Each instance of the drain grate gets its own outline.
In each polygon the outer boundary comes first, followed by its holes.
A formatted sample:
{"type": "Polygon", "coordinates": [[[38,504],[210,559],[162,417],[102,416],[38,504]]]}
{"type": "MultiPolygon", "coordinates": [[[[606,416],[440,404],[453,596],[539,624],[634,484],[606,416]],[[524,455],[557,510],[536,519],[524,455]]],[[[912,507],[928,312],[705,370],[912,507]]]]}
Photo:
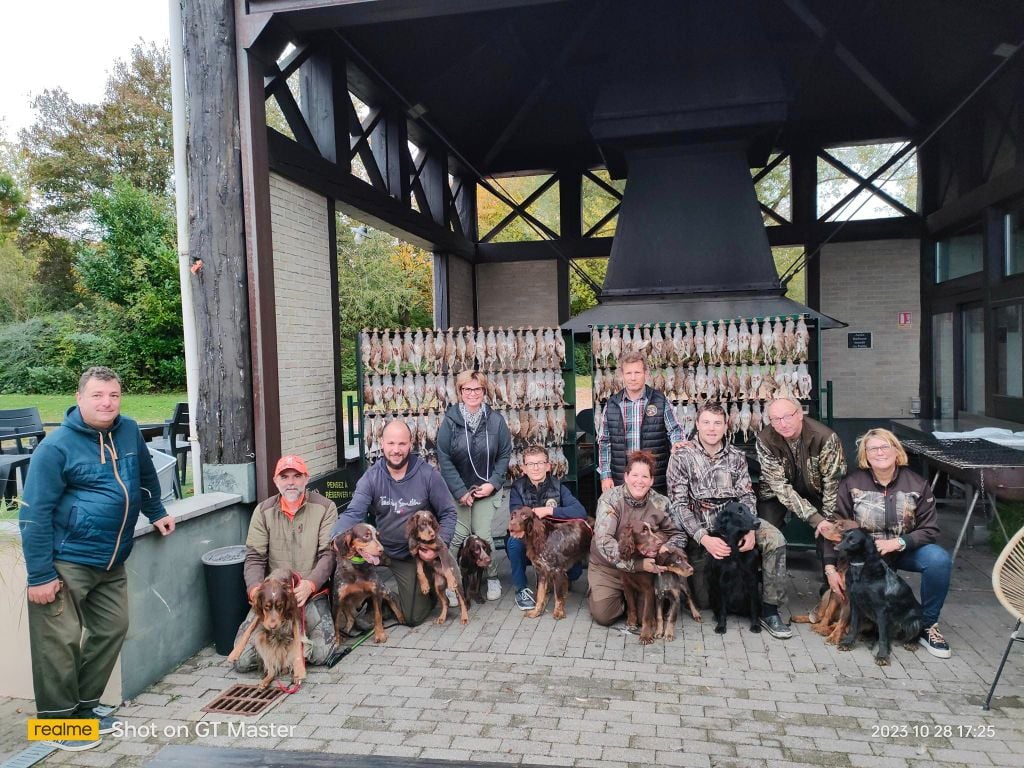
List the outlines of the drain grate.
{"type": "Polygon", "coordinates": [[[220,713],[253,716],[263,714],[284,692],[275,687],[259,690],[255,685],[237,684],[220,694],[207,706],[203,707],[203,711],[209,713],[220,713]]]}
{"type": "Polygon", "coordinates": [[[10,757],[0,764],[0,768],[27,768],[48,757],[51,753],[56,751],[56,748],[49,746],[44,743],[37,743],[10,757]]]}

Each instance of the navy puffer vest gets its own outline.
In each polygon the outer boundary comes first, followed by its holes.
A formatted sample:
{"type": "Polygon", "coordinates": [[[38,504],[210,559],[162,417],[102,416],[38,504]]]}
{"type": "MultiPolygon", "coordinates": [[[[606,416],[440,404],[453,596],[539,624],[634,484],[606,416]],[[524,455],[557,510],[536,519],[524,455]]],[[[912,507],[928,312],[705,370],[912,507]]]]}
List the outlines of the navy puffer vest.
{"type": "MultiPolygon", "coordinates": [[[[671,448],[665,426],[665,408],[669,407],[666,398],[659,392],[649,387],[645,387],[645,396],[647,404],[641,426],[640,449],[653,453],[656,459],[656,469],[653,488],[663,494],[667,491],[666,470],[671,448]]],[[[605,413],[606,423],[605,428],[610,438],[611,458],[610,466],[612,478],[616,485],[622,485],[624,478],[627,453],[622,405],[624,390],[609,398],[605,413]]]]}
{"type": "Polygon", "coordinates": [[[528,477],[522,476],[516,479],[513,484],[523,501],[525,506],[532,508],[549,506],[547,502],[553,499],[555,508],[560,505],[561,495],[561,485],[558,479],[548,475],[539,487],[535,487],[528,477]]]}

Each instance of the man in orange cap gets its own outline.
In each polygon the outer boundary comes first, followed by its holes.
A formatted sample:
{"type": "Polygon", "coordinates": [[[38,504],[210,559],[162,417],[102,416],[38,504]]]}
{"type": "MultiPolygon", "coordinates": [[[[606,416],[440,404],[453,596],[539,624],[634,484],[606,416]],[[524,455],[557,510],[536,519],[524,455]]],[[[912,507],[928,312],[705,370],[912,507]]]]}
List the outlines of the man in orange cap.
{"type": "MultiPolygon", "coordinates": [[[[281,568],[291,571],[298,583],[294,590],[298,602],[305,610],[306,635],[310,641],[306,657],[309,664],[323,664],[334,648],[334,629],[327,592],[322,590],[332,575],[333,563],[330,532],[338,517],[336,505],[318,493],[307,490],[309,471],[302,457],[295,455],[285,455],[277,463],[273,479],[279,493],[259,504],[253,512],[247,537],[244,576],[248,597],[252,601],[258,588],[270,572],[281,568]]],[[[252,671],[261,663],[251,640],[234,666],[241,672],[252,671]]],[[[255,616],[251,610],[239,629],[239,637],[255,616]]]]}

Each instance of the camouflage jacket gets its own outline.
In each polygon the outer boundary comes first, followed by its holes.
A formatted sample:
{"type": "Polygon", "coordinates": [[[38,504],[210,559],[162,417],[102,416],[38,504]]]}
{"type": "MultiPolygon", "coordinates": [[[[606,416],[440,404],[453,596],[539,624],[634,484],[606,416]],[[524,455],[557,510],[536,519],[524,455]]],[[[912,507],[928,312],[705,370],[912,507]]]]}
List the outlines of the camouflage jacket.
{"type": "Polygon", "coordinates": [[[604,493],[599,499],[590,554],[591,559],[603,565],[629,572],[634,572],[636,561],[624,561],[620,558],[617,537],[620,526],[628,525],[637,520],[650,523],[654,529],[667,537],[667,543],[685,550],[686,536],[675,517],[671,512],[668,498],[651,489],[646,505],[634,508],[624,500],[625,486],[616,486],[604,493]]]}
{"type": "Polygon", "coordinates": [[[758,495],[762,499],[776,499],[797,516],[815,528],[824,518],[833,518],[836,513],[836,496],[839,484],[846,472],[846,462],[841,441],[835,432],[824,425],[805,416],[795,455],[788,442],[769,425],[757,435],[756,446],[761,472],[758,495]]]}
{"type": "MultiPolygon", "coordinates": [[[[838,517],[857,521],[860,527],[877,539],[903,538],[909,551],[936,541],[939,533],[934,494],[927,480],[905,467],[901,467],[887,486],[880,485],[869,470],[856,470],[843,480],[838,489],[838,517]]],[[[823,560],[826,564],[835,562],[834,544],[826,539],[823,560]]]]}
{"type": "Polygon", "coordinates": [[[716,514],[723,501],[736,500],[747,506],[753,513],[757,508],[745,454],[727,442],[713,457],[708,453],[698,439],[672,455],[667,472],[667,480],[673,513],[680,521],[687,535],[698,543],[713,525],[716,514]]]}

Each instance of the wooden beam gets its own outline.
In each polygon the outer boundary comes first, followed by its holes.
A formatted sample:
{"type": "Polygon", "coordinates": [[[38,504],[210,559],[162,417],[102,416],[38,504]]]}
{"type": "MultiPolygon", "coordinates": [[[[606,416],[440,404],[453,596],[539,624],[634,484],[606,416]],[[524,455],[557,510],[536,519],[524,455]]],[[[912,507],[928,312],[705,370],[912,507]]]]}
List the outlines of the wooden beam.
{"type": "Polygon", "coordinates": [[[270,169],[336,201],[339,209],[359,220],[427,250],[438,250],[453,253],[470,261],[475,261],[476,251],[474,243],[438,225],[425,214],[416,211],[392,197],[353,176],[341,168],[272,129],[267,129],[270,169]]]}
{"type": "Polygon", "coordinates": [[[273,12],[294,14],[288,21],[297,30],[328,26],[349,27],[367,24],[422,19],[450,15],[473,13],[535,5],[550,4],[566,0],[446,0],[442,3],[435,0],[391,0],[384,2],[361,0],[342,2],[338,0],[248,0],[249,13],[273,12]]]}
{"type": "MultiPolygon", "coordinates": [[[[199,0],[185,4],[182,11],[187,89],[190,95],[188,160],[189,170],[189,252],[203,264],[191,277],[200,357],[196,422],[205,465],[250,465],[254,448],[253,402],[248,283],[243,206],[252,202],[247,188],[243,199],[243,175],[251,175],[252,148],[244,140],[240,150],[238,142],[240,102],[248,107],[247,94],[240,94],[235,64],[247,60],[243,52],[236,61],[234,13],[230,4],[219,0],[199,0]]],[[[256,110],[263,110],[262,77],[260,73],[256,110]]],[[[206,490],[218,489],[207,474],[206,490]]]]}
{"type": "Polygon", "coordinates": [[[348,127],[348,113],[344,108],[345,100],[350,102],[346,85],[344,60],[340,60],[334,55],[319,52],[308,58],[300,70],[300,88],[302,113],[321,155],[330,161],[344,167],[349,164],[350,149],[348,127]]]}
{"type": "Polygon", "coordinates": [[[927,230],[929,234],[937,234],[959,224],[965,224],[979,216],[986,207],[992,206],[1024,193],[1024,164],[1016,167],[996,176],[989,181],[961,195],[955,201],[926,217],[927,230]]]}
{"type": "Polygon", "coordinates": [[[478,263],[489,263],[544,260],[554,260],[562,258],[559,254],[570,259],[609,257],[613,240],[613,237],[602,237],[568,241],[563,240],[496,243],[480,243],[477,247],[478,263]]]}

